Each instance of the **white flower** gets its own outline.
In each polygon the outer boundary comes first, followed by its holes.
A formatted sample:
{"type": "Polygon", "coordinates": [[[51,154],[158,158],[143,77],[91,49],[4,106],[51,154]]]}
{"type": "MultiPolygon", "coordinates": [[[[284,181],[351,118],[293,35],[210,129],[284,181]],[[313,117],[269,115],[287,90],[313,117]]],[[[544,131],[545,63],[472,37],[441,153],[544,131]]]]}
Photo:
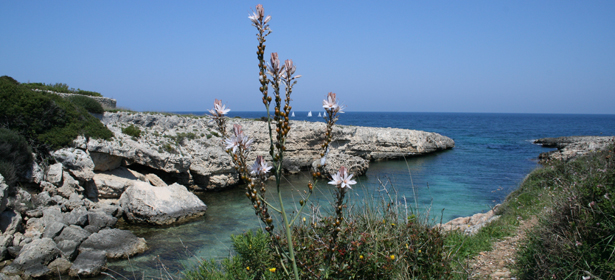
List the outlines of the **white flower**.
{"type": "Polygon", "coordinates": [[[351,189],[351,185],[357,184],[356,183],[356,181],[351,179],[353,176],[353,174],[348,174],[347,170],[343,165],[338,172],[334,175],[333,174],[332,179],[328,184],[339,186],[343,189],[344,187],[351,189]]]}
{"type": "Polygon", "coordinates": [[[231,149],[233,153],[235,153],[237,148],[240,146],[240,142],[239,138],[235,137],[236,136],[232,136],[226,139],[225,140],[226,145],[227,145],[225,149],[227,150],[231,149]]]}
{"type": "Polygon", "coordinates": [[[234,154],[238,148],[241,148],[242,150],[247,151],[250,149],[250,145],[253,143],[253,139],[250,138],[244,135],[240,125],[234,123],[233,130],[234,135],[225,139],[226,145],[226,150],[227,150],[231,149],[234,154]]]}
{"type": "MultiPolygon", "coordinates": [[[[256,11],[251,14],[248,18],[255,24],[258,25],[260,20],[264,17],[264,9],[262,5],[260,4],[259,3],[256,7],[256,11]]],[[[265,18],[265,23],[266,23],[270,20],[270,16],[268,16],[266,20],[265,18]]]]}
{"type": "Polygon", "coordinates": [[[221,117],[227,114],[230,110],[225,108],[225,105],[222,105],[222,101],[215,98],[214,107],[213,109],[209,109],[210,114],[214,116],[215,117],[221,117]]]}
{"type": "Polygon", "coordinates": [[[272,76],[275,75],[279,75],[284,69],[284,65],[280,65],[280,63],[277,52],[273,52],[275,53],[271,53],[270,64],[269,68],[269,72],[272,76]]]}
{"type": "Polygon", "coordinates": [[[336,94],[331,92],[327,94],[327,99],[323,100],[323,108],[327,110],[334,111],[340,113],[345,113],[341,110],[343,110],[343,106],[339,105],[336,98],[336,94]]]}
{"type": "Polygon", "coordinates": [[[266,175],[272,167],[267,165],[262,156],[257,156],[257,157],[254,163],[251,167],[251,174],[254,175],[266,175]]]}

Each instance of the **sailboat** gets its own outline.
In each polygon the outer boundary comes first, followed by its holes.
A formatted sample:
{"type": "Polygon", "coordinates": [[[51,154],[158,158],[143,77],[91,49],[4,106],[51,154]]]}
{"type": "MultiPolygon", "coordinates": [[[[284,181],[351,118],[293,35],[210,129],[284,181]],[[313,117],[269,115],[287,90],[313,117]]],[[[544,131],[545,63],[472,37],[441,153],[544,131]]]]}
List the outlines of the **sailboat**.
{"type": "Polygon", "coordinates": [[[322,117],[321,113],[319,111],[318,116],[318,117],[322,117]]]}
{"type": "Polygon", "coordinates": [[[292,111],[291,117],[295,117],[295,113],[293,112],[292,111]]]}
{"type": "Polygon", "coordinates": [[[309,111],[307,117],[312,117],[312,113],[313,112],[309,111]]]}

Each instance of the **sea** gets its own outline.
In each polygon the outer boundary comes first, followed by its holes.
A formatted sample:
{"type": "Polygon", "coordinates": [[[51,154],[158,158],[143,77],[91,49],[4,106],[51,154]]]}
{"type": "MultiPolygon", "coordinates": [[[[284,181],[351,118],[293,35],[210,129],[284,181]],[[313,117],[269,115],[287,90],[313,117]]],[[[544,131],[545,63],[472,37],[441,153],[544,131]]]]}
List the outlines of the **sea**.
{"type": "MultiPolygon", "coordinates": [[[[455,148],[427,155],[395,160],[372,162],[366,174],[356,178],[357,183],[348,194],[348,203],[354,207],[361,207],[367,197],[379,199],[393,199],[422,214],[431,224],[446,222],[454,218],[487,211],[505,199],[507,195],[518,187],[525,177],[533,170],[540,167],[537,158],[540,153],[554,150],[533,144],[533,140],[540,138],[583,135],[615,136],[615,115],[466,113],[359,112],[341,113],[337,123],[341,125],[400,128],[435,132],[451,138],[455,141],[455,148]]],[[[159,227],[119,225],[148,240],[149,250],[128,260],[110,262],[108,273],[118,278],[181,277],[181,271],[192,268],[202,260],[219,260],[234,254],[231,247],[231,235],[238,235],[261,227],[241,186],[222,191],[205,193],[198,195],[208,207],[206,214],[202,217],[180,225],[159,227]]],[[[306,172],[295,175],[286,175],[282,183],[285,205],[290,211],[296,211],[310,177],[306,172]]],[[[315,208],[326,214],[333,199],[333,188],[322,180],[316,186],[306,215],[315,208]]],[[[306,112],[298,112],[290,120],[317,122],[324,122],[318,111],[313,111],[310,118],[306,112]]],[[[230,111],[230,122],[235,118],[262,118],[266,112],[242,112],[230,111]]],[[[206,112],[175,112],[185,114],[202,115],[206,112]]],[[[269,195],[275,194],[275,186],[269,185],[269,195]]]]}

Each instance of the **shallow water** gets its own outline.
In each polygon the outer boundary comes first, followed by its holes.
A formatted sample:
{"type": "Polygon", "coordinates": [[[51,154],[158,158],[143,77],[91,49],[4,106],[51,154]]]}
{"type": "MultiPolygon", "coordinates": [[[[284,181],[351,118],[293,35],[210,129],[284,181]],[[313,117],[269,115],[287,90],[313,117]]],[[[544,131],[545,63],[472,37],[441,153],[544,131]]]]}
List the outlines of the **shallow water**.
{"type": "MultiPolygon", "coordinates": [[[[456,144],[454,149],[425,156],[392,161],[372,162],[365,176],[361,176],[350,194],[353,203],[360,203],[364,192],[382,194],[382,183],[390,190],[394,187],[399,198],[406,197],[410,203],[414,203],[414,192],[421,209],[430,208],[432,216],[436,222],[443,221],[484,211],[499,202],[516,187],[529,172],[538,166],[536,159],[539,153],[550,150],[531,144],[531,139],[577,135],[615,135],[615,115],[566,115],[434,113],[365,113],[351,112],[341,115],[339,124],[349,125],[405,128],[437,132],[454,139],[456,144]]],[[[246,230],[258,228],[259,224],[242,189],[236,188],[224,191],[202,194],[201,199],[209,206],[205,216],[181,225],[170,227],[140,227],[124,226],[149,242],[150,250],[130,260],[109,263],[109,268],[131,279],[134,271],[136,278],[141,278],[142,273],[152,277],[166,273],[161,264],[174,276],[179,271],[194,264],[197,259],[221,258],[230,255],[230,234],[242,234],[246,230]]],[[[302,173],[298,175],[286,176],[287,181],[283,186],[287,210],[298,206],[298,200],[309,178],[308,174],[302,173]]],[[[316,188],[312,201],[326,207],[332,198],[330,187],[322,184],[316,188]]],[[[231,117],[260,118],[265,113],[257,112],[232,112],[231,117]]],[[[321,121],[316,117],[306,118],[307,112],[296,112],[296,119],[302,120],[321,121]]]]}

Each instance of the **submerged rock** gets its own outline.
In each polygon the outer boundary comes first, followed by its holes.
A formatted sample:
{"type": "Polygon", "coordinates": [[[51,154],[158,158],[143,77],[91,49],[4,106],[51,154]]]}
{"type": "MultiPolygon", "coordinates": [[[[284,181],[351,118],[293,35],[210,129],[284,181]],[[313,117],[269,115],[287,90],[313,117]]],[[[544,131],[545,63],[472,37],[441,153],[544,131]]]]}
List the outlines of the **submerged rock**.
{"type": "Polygon", "coordinates": [[[120,203],[123,209],[125,217],[129,222],[154,224],[159,225],[167,225],[203,215],[207,207],[197,196],[190,192],[183,186],[176,183],[165,187],[156,187],[144,182],[138,182],[126,190],[120,199],[120,203]]]}

